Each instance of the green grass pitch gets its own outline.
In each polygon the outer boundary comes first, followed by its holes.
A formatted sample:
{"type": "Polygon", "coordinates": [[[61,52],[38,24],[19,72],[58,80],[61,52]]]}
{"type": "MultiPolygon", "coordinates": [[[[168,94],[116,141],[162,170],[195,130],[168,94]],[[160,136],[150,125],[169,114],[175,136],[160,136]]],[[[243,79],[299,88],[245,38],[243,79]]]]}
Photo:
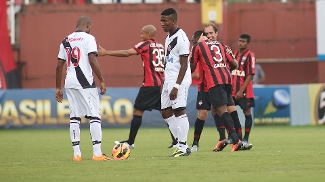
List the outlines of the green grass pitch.
{"type": "MultiPolygon", "coordinates": [[[[243,182],[258,181],[290,181],[313,182],[325,180],[325,126],[306,126],[300,127],[278,126],[252,127],[250,141],[254,147],[248,151],[231,152],[231,147],[227,146],[222,152],[216,153],[211,151],[218,141],[218,131],[213,127],[204,128],[201,138],[199,151],[188,157],[171,158],[166,156],[172,153],[174,149],[168,149],[171,139],[167,128],[140,128],[135,145],[128,160],[120,161],[91,161],[92,153],[92,147],[88,129],[81,129],[81,146],[83,161],[78,163],[72,161],[73,155],[68,129],[30,130],[0,130],[0,182],[27,181],[55,182],[74,181],[114,181],[112,180],[138,182],[153,181],[177,181],[181,182],[200,181],[239,181],[243,182]]],[[[129,128],[105,129],[103,131],[102,151],[110,156],[114,140],[123,140],[128,136],[129,128]]],[[[193,127],[189,131],[188,143],[191,144],[193,137],[193,127]]]]}

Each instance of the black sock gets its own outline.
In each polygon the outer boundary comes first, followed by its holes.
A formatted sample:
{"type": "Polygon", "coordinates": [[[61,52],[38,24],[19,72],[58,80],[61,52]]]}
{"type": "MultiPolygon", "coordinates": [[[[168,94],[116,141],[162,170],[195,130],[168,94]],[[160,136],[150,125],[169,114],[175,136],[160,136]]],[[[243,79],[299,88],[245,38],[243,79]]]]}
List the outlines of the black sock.
{"type": "Polygon", "coordinates": [[[248,141],[250,132],[251,131],[252,123],[252,116],[250,115],[245,115],[245,120],[246,118],[245,123],[245,134],[243,140],[248,141]]]}
{"type": "Polygon", "coordinates": [[[231,136],[232,141],[234,144],[238,143],[239,139],[237,133],[235,131],[234,127],[234,123],[229,113],[227,112],[225,112],[221,117],[221,118],[224,122],[226,128],[229,132],[230,138],[231,136]]]}
{"type": "Polygon", "coordinates": [[[172,144],[175,145],[178,143],[177,139],[175,139],[169,128],[169,126],[167,122],[167,127],[169,130],[172,140],[172,144]]]}
{"type": "Polygon", "coordinates": [[[141,125],[142,121],[142,116],[133,115],[133,118],[131,122],[130,131],[129,135],[128,144],[132,145],[132,143],[133,145],[138,131],[141,125]]]}
{"type": "Polygon", "coordinates": [[[203,120],[199,120],[201,119],[197,118],[195,124],[194,137],[193,144],[197,145],[200,139],[200,136],[203,130],[204,125],[205,121],[203,120]]]}
{"type": "Polygon", "coordinates": [[[226,138],[225,131],[225,127],[224,122],[216,113],[213,117],[215,121],[215,124],[219,133],[219,141],[224,140],[226,138]]]}
{"type": "Polygon", "coordinates": [[[240,122],[237,111],[236,110],[230,113],[232,120],[233,118],[234,123],[234,127],[239,139],[242,140],[242,130],[240,122]]]}

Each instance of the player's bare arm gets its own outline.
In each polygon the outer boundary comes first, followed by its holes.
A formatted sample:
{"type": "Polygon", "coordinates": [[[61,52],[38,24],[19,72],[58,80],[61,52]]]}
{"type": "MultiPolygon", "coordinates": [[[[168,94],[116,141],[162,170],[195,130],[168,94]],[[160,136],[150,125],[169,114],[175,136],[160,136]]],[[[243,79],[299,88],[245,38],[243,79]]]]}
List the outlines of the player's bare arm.
{"type": "Polygon", "coordinates": [[[63,97],[62,88],[61,88],[62,72],[65,62],[64,61],[59,59],[57,64],[56,71],[56,92],[55,97],[57,101],[58,102],[62,103],[63,97]]]}
{"type": "MultiPolygon", "coordinates": [[[[193,46],[191,52],[191,58],[190,62],[191,60],[190,64],[191,72],[193,77],[193,73],[196,69],[197,64],[193,62],[195,62],[195,57],[196,59],[195,54],[195,50],[196,46],[193,46]]],[[[198,78],[199,78],[199,74],[197,73],[198,78]]]]}
{"type": "Polygon", "coordinates": [[[230,69],[231,71],[235,69],[238,69],[238,63],[236,59],[234,54],[233,53],[233,52],[229,46],[225,45],[226,52],[226,56],[228,60],[228,61],[230,64],[230,69]]]}
{"type": "Polygon", "coordinates": [[[244,97],[243,93],[244,91],[245,89],[246,91],[247,86],[252,79],[253,79],[253,75],[248,75],[248,76],[245,80],[245,81],[243,85],[236,94],[235,98],[236,100],[244,97]]]}
{"type": "Polygon", "coordinates": [[[133,55],[137,55],[138,54],[136,50],[132,48],[131,48],[127,50],[107,50],[99,45],[98,48],[98,55],[101,56],[110,55],[108,56],[123,57],[128,57],[133,55]]]}
{"type": "MultiPolygon", "coordinates": [[[[191,71],[193,74],[192,73],[192,78],[194,74],[193,72],[194,72],[196,68],[197,64],[193,63],[191,63],[190,66],[191,67],[191,71]]],[[[197,72],[197,77],[198,79],[199,75],[197,72]]]]}
{"type": "Polygon", "coordinates": [[[100,94],[102,95],[106,93],[106,88],[105,84],[104,79],[101,72],[100,67],[96,58],[95,54],[90,54],[88,55],[90,64],[93,71],[96,75],[100,82],[100,94]]]}

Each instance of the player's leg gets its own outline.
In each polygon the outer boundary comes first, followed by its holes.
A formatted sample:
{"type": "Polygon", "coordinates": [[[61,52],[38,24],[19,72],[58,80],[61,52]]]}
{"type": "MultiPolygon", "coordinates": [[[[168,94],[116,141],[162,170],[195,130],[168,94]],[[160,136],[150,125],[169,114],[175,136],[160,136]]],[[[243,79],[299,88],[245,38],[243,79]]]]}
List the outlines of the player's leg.
{"type": "Polygon", "coordinates": [[[248,141],[250,132],[251,132],[252,125],[252,121],[251,108],[249,108],[244,110],[243,110],[245,117],[245,134],[243,140],[248,141]]]}
{"type": "Polygon", "coordinates": [[[198,115],[194,125],[194,135],[192,145],[191,151],[194,152],[198,151],[199,143],[200,138],[203,130],[204,124],[207,118],[208,112],[208,110],[207,110],[202,109],[198,110],[198,115]]]}
{"type": "Polygon", "coordinates": [[[176,146],[178,142],[177,140],[173,135],[170,129],[169,130],[169,126],[167,123],[167,127],[170,133],[172,140],[171,145],[167,148],[176,148],[176,146]]]}
{"type": "Polygon", "coordinates": [[[74,157],[73,160],[77,162],[81,161],[82,160],[81,156],[80,143],[80,127],[81,115],[79,107],[78,100],[75,96],[74,92],[76,92],[76,90],[74,89],[66,89],[66,92],[69,104],[70,112],[70,138],[71,140],[74,153],[74,157]]]}
{"type": "Polygon", "coordinates": [[[151,111],[153,109],[160,110],[160,98],[160,87],[156,86],[152,86],[148,87],[142,87],[140,88],[134,104],[134,107],[133,118],[131,122],[129,136],[128,140],[122,141],[123,142],[127,142],[130,146],[130,148],[134,148],[134,143],[139,129],[142,123],[142,117],[145,110],[151,111]]]}
{"type": "MultiPolygon", "coordinates": [[[[215,110],[213,108],[211,111],[211,115],[213,116],[215,123],[215,125],[219,134],[219,141],[221,141],[226,137],[226,133],[225,124],[224,125],[223,121],[220,116],[217,115],[215,110]]],[[[228,134],[228,131],[227,132],[228,134]]]]}
{"type": "Polygon", "coordinates": [[[253,145],[249,143],[248,142],[249,136],[251,131],[253,120],[252,122],[251,107],[255,106],[254,98],[241,98],[243,99],[239,99],[238,102],[240,106],[243,110],[243,112],[245,116],[245,133],[243,139],[243,145],[242,149],[244,150],[251,149],[253,145]]]}
{"type": "MultiPolygon", "coordinates": [[[[120,143],[127,143],[129,144],[131,149],[135,148],[134,147],[134,143],[139,129],[142,123],[142,116],[144,112],[145,111],[138,110],[134,108],[133,117],[133,118],[130,125],[129,135],[128,140],[117,142],[120,143]]],[[[116,141],[115,143],[117,143],[116,141]]]]}
{"type": "MultiPolygon", "coordinates": [[[[178,121],[175,116],[171,107],[172,104],[170,99],[169,96],[169,95],[171,88],[167,88],[172,86],[168,85],[170,84],[165,83],[162,88],[161,95],[161,114],[163,118],[166,122],[170,132],[176,140],[178,139],[177,130],[178,125],[178,121]]],[[[176,144],[177,146],[177,143],[176,144]]]]}
{"type": "Polygon", "coordinates": [[[188,95],[188,90],[190,85],[185,84],[181,84],[178,90],[177,98],[176,99],[172,101],[172,108],[175,116],[178,121],[178,128],[177,132],[178,144],[178,150],[179,150],[178,154],[174,155],[174,157],[183,156],[189,156],[191,152],[187,144],[187,140],[189,128],[189,123],[188,118],[186,112],[187,99],[188,95]]]}
{"type": "Polygon", "coordinates": [[[97,161],[106,160],[110,160],[106,155],[102,153],[101,147],[102,141],[102,129],[101,125],[100,108],[100,102],[97,88],[90,88],[86,89],[81,89],[80,95],[80,99],[84,99],[81,101],[83,102],[82,106],[87,110],[83,111],[86,118],[89,119],[90,128],[90,132],[93,148],[93,156],[92,160],[97,161]]]}
{"type": "Polygon", "coordinates": [[[234,105],[229,105],[227,109],[231,116],[234,122],[234,127],[237,134],[240,140],[242,140],[242,129],[238,115],[238,113],[236,109],[236,106],[234,105]]]}
{"type": "Polygon", "coordinates": [[[198,112],[197,118],[194,125],[194,134],[192,146],[191,151],[194,152],[198,151],[199,143],[200,138],[203,130],[204,124],[208,116],[208,110],[210,110],[211,103],[207,92],[198,92],[197,99],[196,110],[197,108],[198,112]]]}
{"type": "MultiPolygon", "coordinates": [[[[222,121],[225,125],[225,127],[229,132],[230,137],[231,137],[233,142],[233,146],[232,151],[236,151],[240,148],[241,144],[241,142],[239,139],[237,134],[234,129],[234,123],[227,109],[228,98],[231,96],[231,85],[217,85],[209,90],[209,94],[213,108],[213,112],[220,117],[222,121]]],[[[221,151],[227,144],[226,138],[222,139],[224,140],[218,142],[217,146],[214,149],[214,151],[221,151]]]]}

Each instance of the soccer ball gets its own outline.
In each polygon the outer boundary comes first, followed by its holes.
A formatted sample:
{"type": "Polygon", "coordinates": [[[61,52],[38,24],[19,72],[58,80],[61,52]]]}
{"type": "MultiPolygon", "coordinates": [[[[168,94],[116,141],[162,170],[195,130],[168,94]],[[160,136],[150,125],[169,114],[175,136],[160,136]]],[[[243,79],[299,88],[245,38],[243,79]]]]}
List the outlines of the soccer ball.
{"type": "Polygon", "coordinates": [[[131,150],[128,144],[126,143],[119,143],[115,145],[112,150],[112,156],[114,159],[115,160],[123,160],[127,159],[130,155],[131,150]]]}

